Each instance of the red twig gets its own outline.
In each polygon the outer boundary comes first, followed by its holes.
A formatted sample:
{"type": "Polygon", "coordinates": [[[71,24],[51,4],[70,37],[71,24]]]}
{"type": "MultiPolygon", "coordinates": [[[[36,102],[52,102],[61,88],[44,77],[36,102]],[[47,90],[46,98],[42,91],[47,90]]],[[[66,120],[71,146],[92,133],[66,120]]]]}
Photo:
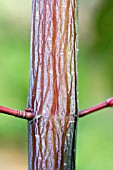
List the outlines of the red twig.
{"type": "Polygon", "coordinates": [[[32,120],[35,116],[31,109],[27,108],[27,109],[24,110],[26,111],[16,110],[9,108],[1,106],[0,107],[0,112],[6,114],[21,118],[30,120],[31,118],[32,120]]]}
{"type": "Polygon", "coordinates": [[[110,98],[108,99],[104,102],[102,103],[87,109],[79,111],[79,117],[82,117],[87,115],[93,112],[103,109],[107,107],[113,107],[113,98],[110,98]]]}

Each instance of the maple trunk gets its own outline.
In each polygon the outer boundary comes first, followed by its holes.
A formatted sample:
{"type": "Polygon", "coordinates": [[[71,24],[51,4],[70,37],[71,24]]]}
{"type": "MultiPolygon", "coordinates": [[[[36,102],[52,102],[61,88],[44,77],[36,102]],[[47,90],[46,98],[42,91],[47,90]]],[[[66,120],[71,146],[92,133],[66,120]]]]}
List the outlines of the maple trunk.
{"type": "Polygon", "coordinates": [[[77,42],[76,38],[77,36],[76,32],[77,28],[77,0],[32,0],[32,19],[31,42],[31,54],[30,77],[30,85],[28,103],[28,107],[32,108],[36,116],[32,121],[29,121],[29,170],[58,170],[63,169],[70,170],[75,169],[75,158],[76,136],[77,114],[77,70],[76,66],[77,56],[77,42]]]}

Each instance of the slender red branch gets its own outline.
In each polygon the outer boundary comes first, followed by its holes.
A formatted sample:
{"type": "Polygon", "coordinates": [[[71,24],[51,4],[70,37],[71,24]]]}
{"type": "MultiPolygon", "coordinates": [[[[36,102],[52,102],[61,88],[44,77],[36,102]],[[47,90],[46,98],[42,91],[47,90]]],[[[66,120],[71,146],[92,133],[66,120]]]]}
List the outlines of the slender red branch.
{"type": "Polygon", "coordinates": [[[107,107],[113,107],[113,98],[110,98],[108,99],[104,102],[102,103],[87,109],[79,111],[79,117],[82,117],[87,115],[93,112],[103,109],[107,107]]]}
{"type": "Polygon", "coordinates": [[[6,114],[21,118],[29,120],[34,118],[35,116],[31,109],[27,108],[27,109],[24,110],[26,111],[16,110],[9,108],[1,106],[0,107],[0,112],[6,114]]]}

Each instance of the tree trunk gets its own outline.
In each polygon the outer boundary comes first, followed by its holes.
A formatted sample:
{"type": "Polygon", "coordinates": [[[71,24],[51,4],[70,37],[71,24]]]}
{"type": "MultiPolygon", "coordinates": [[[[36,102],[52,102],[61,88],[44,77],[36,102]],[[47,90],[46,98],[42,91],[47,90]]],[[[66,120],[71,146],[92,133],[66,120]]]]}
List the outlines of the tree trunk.
{"type": "Polygon", "coordinates": [[[77,70],[76,66],[77,56],[76,25],[77,15],[77,0],[32,0],[32,20],[31,43],[31,54],[30,77],[30,86],[28,103],[28,107],[32,108],[36,116],[32,121],[29,121],[29,170],[58,170],[63,169],[70,170],[75,169],[75,156],[76,136],[77,114],[77,92],[76,88],[77,82],[77,70]]]}

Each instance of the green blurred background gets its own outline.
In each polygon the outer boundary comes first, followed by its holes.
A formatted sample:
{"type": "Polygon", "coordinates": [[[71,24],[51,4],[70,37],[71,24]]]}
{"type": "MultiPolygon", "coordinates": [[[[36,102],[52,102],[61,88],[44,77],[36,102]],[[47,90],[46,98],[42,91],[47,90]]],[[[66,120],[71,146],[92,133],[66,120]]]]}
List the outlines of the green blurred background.
{"type": "MultiPolygon", "coordinates": [[[[92,1],[88,0],[80,0],[79,5],[79,44],[78,71],[79,108],[80,109],[84,109],[100,102],[112,96],[113,92],[113,59],[112,55],[113,51],[113,0],[96,0],[92,1]]],[[[31,1],[25,0],[24,1],[20,0],[1,0],[0,3],[0,105],[23,110],[26,106],[28,93],[29,79],[29,67],[30,45],[30,29],[31,7],[31,1]]],[[[77,170],[113,170],[113,109],[106,109],[89,116],[85,117],[79,120],[78,125],[77,148],[77,170]]],[[[27,159],[27,122],[13,117],[1,115],[0,118],[0,167],[4,170],[28,170],[27,159]]]]}

